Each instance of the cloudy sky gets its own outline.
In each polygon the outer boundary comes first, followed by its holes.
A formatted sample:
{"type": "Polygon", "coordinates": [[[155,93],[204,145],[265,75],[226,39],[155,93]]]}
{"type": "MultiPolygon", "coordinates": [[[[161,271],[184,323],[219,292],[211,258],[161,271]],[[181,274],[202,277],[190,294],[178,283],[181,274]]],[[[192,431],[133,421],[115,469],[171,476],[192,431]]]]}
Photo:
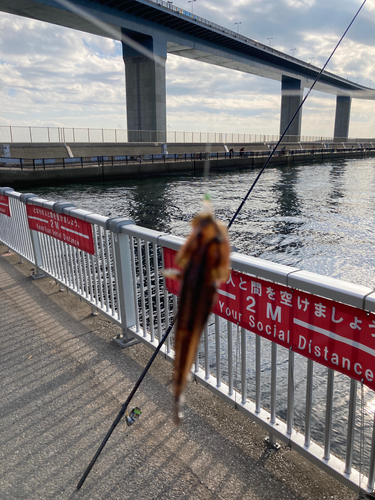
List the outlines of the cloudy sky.
{"type": "MultiPolygon", "coordinates": [[[[53,127],[126,128],[125,76],[120,43],[112,40],[11,15],[0,13],[0,125],[53,127]]],[[[262,78],[168,55],[167,66],[167,130],[232,132],[258,134],[279,134],[280,83],[262,78]]],[[[322,66],[361,4],[362,0],[228,0],[195,0],[194,13],[266,44],[318,66],[322,66]]],[[[327,69],[362,85],[375,88],[375,0],[368,1],[327,69]]],[[[314,91],[304,105],[302,123],[302,135],[333,136],[335,97],[314,91]]],[[[353,137],[375,137],[375,101],[353,100],[349,135],[353,137]]],[[[192,5],[186,0],[175,0],[174,4],[188,10],[192,5]]]]}

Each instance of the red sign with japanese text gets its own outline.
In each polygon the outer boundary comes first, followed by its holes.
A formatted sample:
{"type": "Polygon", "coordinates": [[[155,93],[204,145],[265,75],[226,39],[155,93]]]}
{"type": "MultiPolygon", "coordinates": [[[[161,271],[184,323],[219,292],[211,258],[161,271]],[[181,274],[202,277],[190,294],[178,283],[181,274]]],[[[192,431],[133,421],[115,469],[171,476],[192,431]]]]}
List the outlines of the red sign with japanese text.
{"type": "Polygon", "coordinates": [[[31,205],[26,205],[29,228],[33,230],[38,231],[53,237],[90,254],[94,254],[94,244],[91,224],[74,217],[56,213],[51,210],[31,205]]]}
{"type": "MultiPolygon", "coordinates": [[[[354,379],[363,380],[366,385],[375,391],[375,314],[366,312],[360,309],[284,286],[262,279],[254,277],[232,270],[229,280],[219,288],[217,301],[212,312],[259,335],[330,368],[345,374],[354,379]]],[[[165,267],[175,268],[174,259],[175,252],[164,247],[164,257],[165,267]]],[[[166,279],[167,290],[174,294],[179,294],[179,284],[176,280],[166,279]]]]}
{"type": "Polygon", "coordinates": [[[9,203],[9,197],[4,195],[0,195],[0,214],[6,215],[6,216],[10,217],[11,215],[9,203]]]}

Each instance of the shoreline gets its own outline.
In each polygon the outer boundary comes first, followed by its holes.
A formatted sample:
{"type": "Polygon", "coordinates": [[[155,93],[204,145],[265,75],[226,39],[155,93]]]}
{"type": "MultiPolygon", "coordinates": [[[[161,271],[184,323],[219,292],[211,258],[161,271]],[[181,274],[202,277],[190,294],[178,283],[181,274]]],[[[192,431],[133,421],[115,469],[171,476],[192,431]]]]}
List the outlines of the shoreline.
{"type": "MultiPolygon", "coordinates": [[[[207,162],[209,162],[209,168],[210,172],[234,169],[249,169],[264,166],[267,156],[255,156],[216,159],[212,157],[208,160],[200,159],[189,159],[176,161],[172,160],[152,162],[148,160],[142,160],[132,163],[107,164],[96,161],[96,165],[84,166],[65,166],[65,168],[56,168],[43,166],[33,169],[24,169],[8,167],[0,167],[0,185],[21,188],[31,186],[52,185],[58,183],[67,184],[77,182],[103,182],[115,180],[122,180],[161,175],[198,174],[203,173],[207,162]]],[[[323,152],[279,155],[272,158],[272,165],[291,165],[303,162],[323,162],[338,159],[375,157],[375,150],[367,150],[353,151],[349,150],[334,152],[328,150],[323,152]]]]}

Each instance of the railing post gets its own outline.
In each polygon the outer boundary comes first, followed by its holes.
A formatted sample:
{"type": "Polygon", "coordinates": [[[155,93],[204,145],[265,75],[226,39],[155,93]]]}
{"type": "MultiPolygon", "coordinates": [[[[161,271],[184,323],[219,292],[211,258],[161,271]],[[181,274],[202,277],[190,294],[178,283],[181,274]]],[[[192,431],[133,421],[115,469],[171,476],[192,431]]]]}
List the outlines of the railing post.
{"type": "Polygon", "coordinates": [[[30,229],[30,233],[32,246],[34,255],[35,265],[35,271],[32,276],[35,279],[41,278],[45,277],[45,272],[44,274],[42,270],[43,264],[43,260],[41,250],[39,237],[39,233],[36,231],[30,229]]]}
{"type": "Polygon", "coordinates": [[[371,452],[369,469],[368,480],[368,486],[367,484],[368,489],[373,490],[374,486],[375,470],[375,445],[374,447],[375,439],[375,413],[374,415],[373,426],[372,441],[371,452]]]}
{"type": "Polygon", "coordinates": [[[261,407],[261,386],[260,382],[261,370],[261,338],[259,335],[255,335],[256,349],[255,369],[256,371],[256,407],[255,411],[256,413],[260,413],[261,407]]]}
{"type": "MultiPolygon", "coordinates": [[[[275,425],[276,419],[276,380],[277,358],[277,344],[272,341],[271,350],[271,394],[270,423],[275,425]]],[[[270,431],[268,440],[268,444],[272,447],[278,448],[276,441],[275,435],[270,431]]]]}
{"type": "Polygon", "coordinates": [[[215,334],[216,356],[216,373],[217,387],[221,387],[221,362],[220,335],[220,321],[219,317],[215,315],[215,334]]]}
{"type": "Polygon", "coordinates": [[[331,445],[332,420],[333,406],[333,396],[334,374],[334,370],[328,369],[327,391],[326,406],[325,432],[324,447],[324,459],[328,461],[330,457],[331,445]]]}
{"type": "Polygon", "coordinates": [[[228,393],[230,397],[233,393],[234,388],[233,371],[233,342],[232,327],[232,323],[228,321],[227,322],[227,339],[228,345],[227,343],[228,355],[228,387],[229,385],[228,392],[228,393]]]}
{"type": "Polygon", "coordinates": [[[246,377],[247,369],[247,365],[246,360],[247,360],[246,337],[246,332],[245,328],[241,327],[241,390],[242,396],[241,403],[245,405],[247,398],[247,375],[246,377]]]}
{"type": "Polygon", "coordinates": [[[110,219],[108,228],[113,234],[115,262],[115,269],[117,285],[117,297],[120,313],[122,332],[122,336],[118,336],[116,342],[122,347],[127,347],[140,341],[134,340],[134,338],[128,330],[135,325],[135,303],[132,270],[130,248],[130,239],[128,235],[121,232],[121,228],[134,222],[130,220],[126,220],[118,218],[110,219]]]}
{"type": "Polygon", "coordinates": [[[347,443],[346,454],[345,473],[350,474],[352,470],[353,454],[354,435],[355,423],[356,402],[357,386],[357,380],[351,379],[349,406],[348,426],[347,433],[347,443]]]}
{"type": "MultiPolygon", "coordinates": [[[[31,276],[35,279],[46,277],[42,270],[43,264],[43,260],[40,243],[39,234],[38,232],[33,230],[29,229],[34,258],[35,271],[31,276]]],[[[25,193],[21,195],[20,200],[26,205],[28,200],[33,198],[37,198],[37,195],[30,193],[25,193]]]]}
{"type": "Polygon", "coordinates": [[[312,402],[313,376],[313,362],[310,358],[307,361],[307,370],[306,393],[306,399],[305,422],[305,440],[304,444],[307,448],[310,446],[311,436],[311,424],[312,402]]]}
{"type": "Polygon", "coordinates": [[[288,393],[287,416],[287,433],[289,436],[292,434],[294,419],[294,353],[291,348],[289,351],[288,375],[288,393]]]}

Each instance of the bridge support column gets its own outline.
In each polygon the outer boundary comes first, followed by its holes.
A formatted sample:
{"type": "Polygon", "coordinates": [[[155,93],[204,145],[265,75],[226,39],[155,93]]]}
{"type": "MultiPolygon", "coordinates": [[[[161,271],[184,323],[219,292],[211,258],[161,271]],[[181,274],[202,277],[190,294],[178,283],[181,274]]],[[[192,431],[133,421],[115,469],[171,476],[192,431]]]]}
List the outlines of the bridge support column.
{"type": "Polygon", "coordinates": [[[156,43],[151,36],[140,36],[128,38],[129,45],[123,42],[123,57],[125,64],[128,142],[166,142],[166,77],[165,73],[166,57],[166,43],[156,43]]]}
{"type": "Polygon", "coordinates": [[[348,139],[349,127],[350,120],[351,100],[351,96],[337,96],[336,103],[336,110],[334,132],[334,142],[343,142],[348,139]]]}
{"type": "MultiPolygon", "coordinates": [[[[280,134],[281,136],[284,132],[291,119],[297,110],[303,99],[303,91],[300,80],[285,76],[282,76],[282,88],[281,86],[282,93],[281,106],[280,129],[280,134]]],[[[290,127],[284,139],[285,142],[300,142],[301,128],[302,110],[300,110],[290,127]]]]}

